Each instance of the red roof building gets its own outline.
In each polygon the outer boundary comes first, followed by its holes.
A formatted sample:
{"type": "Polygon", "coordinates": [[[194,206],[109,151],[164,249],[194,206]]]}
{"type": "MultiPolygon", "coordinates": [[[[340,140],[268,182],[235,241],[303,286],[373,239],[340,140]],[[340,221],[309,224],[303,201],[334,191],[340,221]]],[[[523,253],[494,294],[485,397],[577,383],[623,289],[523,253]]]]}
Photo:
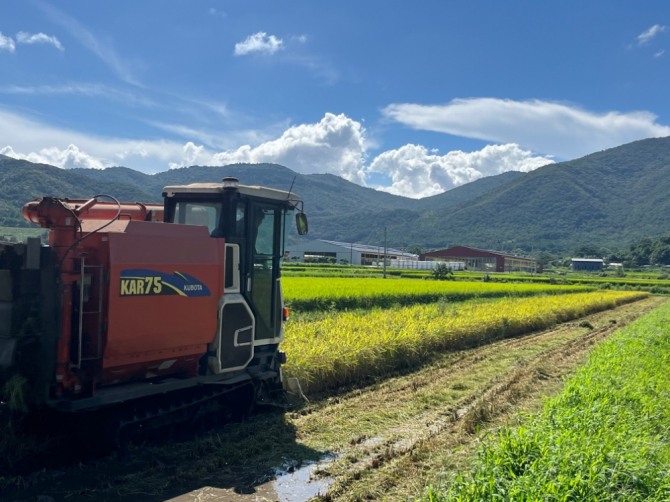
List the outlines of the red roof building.
{"type": "Polygon", "coordinates": [[[419,257],[420,260],[431,261],[456,261],[465,262],[465,269],[489,272],[527,272],[534,273],[539,271],[536,260],[526,257],[511,255],[495,251],[484,250],[465,246],[456,246],[451,248],[423,253],[419,257]]]}

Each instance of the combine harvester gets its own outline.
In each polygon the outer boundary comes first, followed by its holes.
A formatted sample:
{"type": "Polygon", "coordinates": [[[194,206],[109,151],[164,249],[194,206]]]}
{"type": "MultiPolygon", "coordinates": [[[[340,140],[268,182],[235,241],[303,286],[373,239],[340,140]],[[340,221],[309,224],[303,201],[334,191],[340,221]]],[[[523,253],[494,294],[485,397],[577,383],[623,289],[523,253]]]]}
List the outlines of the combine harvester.
{"type": "Polygon", "coordinates": [[[295,210],[298,234],[307,233],[307,220],[298,197],[290,192],[255,186],[243,186],[234,178],[224,178],[223,182],[164,187],[164,204],[121,203],[109,196],[96,196],[87,201],[45,197],[24,205],[23,217],[50,230],[48,247],[35,238],[23,244],[0,244],[0,397],[3,406],[35,414],[86,419],[79,423],[104,422],[109,439],[116,441],[165,424],[186,422],[217,402],[244,414],[256,403],[275,403],[283,397],[281,366],[286,356],[279,349],[288,312],[283,303],[280,272],[288,215],[295,210]]]}

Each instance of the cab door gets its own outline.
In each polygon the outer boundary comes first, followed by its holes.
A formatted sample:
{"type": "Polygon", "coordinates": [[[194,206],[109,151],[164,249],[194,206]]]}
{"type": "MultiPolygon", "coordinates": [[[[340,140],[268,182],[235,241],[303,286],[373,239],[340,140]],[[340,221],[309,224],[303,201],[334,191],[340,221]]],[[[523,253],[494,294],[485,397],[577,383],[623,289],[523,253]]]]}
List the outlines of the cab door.
{"type": "Polygon", "coordinates": [[[281,288],[279,279],[280,273],[280,259],[282,255],[283,219],[283,211],[273,206],[260,203],[252,203],[249,209],[251,226],[250,230],[249,249],[251,256],[250,265],[250,290],[246,293],[256,317],[256,327],[255,340],[257,344],[276,342],[282,336],[281,325],[281,313],[282,307],[281,288]]]}

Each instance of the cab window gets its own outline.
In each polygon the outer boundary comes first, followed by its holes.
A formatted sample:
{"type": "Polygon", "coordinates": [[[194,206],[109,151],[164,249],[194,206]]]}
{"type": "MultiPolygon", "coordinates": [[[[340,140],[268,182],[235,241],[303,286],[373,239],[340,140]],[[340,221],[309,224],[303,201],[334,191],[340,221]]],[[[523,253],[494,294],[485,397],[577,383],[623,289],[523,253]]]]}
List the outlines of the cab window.
{"type": "Polygon", "coordinates": [[[176,223],[201,226],[207,227],[210,234],[216,229],[218,224],[220,211],[220,204],[209,203],[179,202],[175,206],[174,221],[176,223]]]}
{"type": "Polygon", "coordinates": [[[271,256],[275,255],[273,247],[274,243],[275,219],[275,213],[274,209],[268,209],[257,207],[254,210],[254,230],[255,234],[254,249],[256,255],[262,255],[271,256]]]}

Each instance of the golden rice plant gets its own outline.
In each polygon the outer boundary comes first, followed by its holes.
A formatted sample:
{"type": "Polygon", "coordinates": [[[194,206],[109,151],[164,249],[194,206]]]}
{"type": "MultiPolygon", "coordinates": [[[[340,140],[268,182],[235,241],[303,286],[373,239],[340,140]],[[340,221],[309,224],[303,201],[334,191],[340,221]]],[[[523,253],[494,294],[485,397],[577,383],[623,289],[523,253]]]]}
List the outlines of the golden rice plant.
{"type": "Polygon", "coordinates": [[[285,368],[287,376],[299,378],[304,391],[312,392],[354,383],[372,375],[381,375],[401,368],[420,364],[439,351],[456,350],[490,342],[503,337],[515,336],[551,326],[555,324],[646,297],[648,293],[638,292],[600,291],[556,296],[538,296],[526,298],[505,298],[488,301],[473,301],[457,303],[443,302],[387,309],[337,313],[318,320],[297,319],[288,323],[283,347],[289,357],[285,368]]]}
{"type": "Polygon", "coordinates": [[[528,283],[507,283],[464,281],[429,281],[413,279],[346,278],[285,277],[282,281],[283,290],[287,304],[296,311],[337,310],[360,308],[387,307],[399,305],[410,305],[421,302],[426,303],[440,300],[461,301],[477,298],[493,298],[507,296],[529,296],[541,294],[560,294],[589,291],[595,289],[583,286],[528,283]]]}

